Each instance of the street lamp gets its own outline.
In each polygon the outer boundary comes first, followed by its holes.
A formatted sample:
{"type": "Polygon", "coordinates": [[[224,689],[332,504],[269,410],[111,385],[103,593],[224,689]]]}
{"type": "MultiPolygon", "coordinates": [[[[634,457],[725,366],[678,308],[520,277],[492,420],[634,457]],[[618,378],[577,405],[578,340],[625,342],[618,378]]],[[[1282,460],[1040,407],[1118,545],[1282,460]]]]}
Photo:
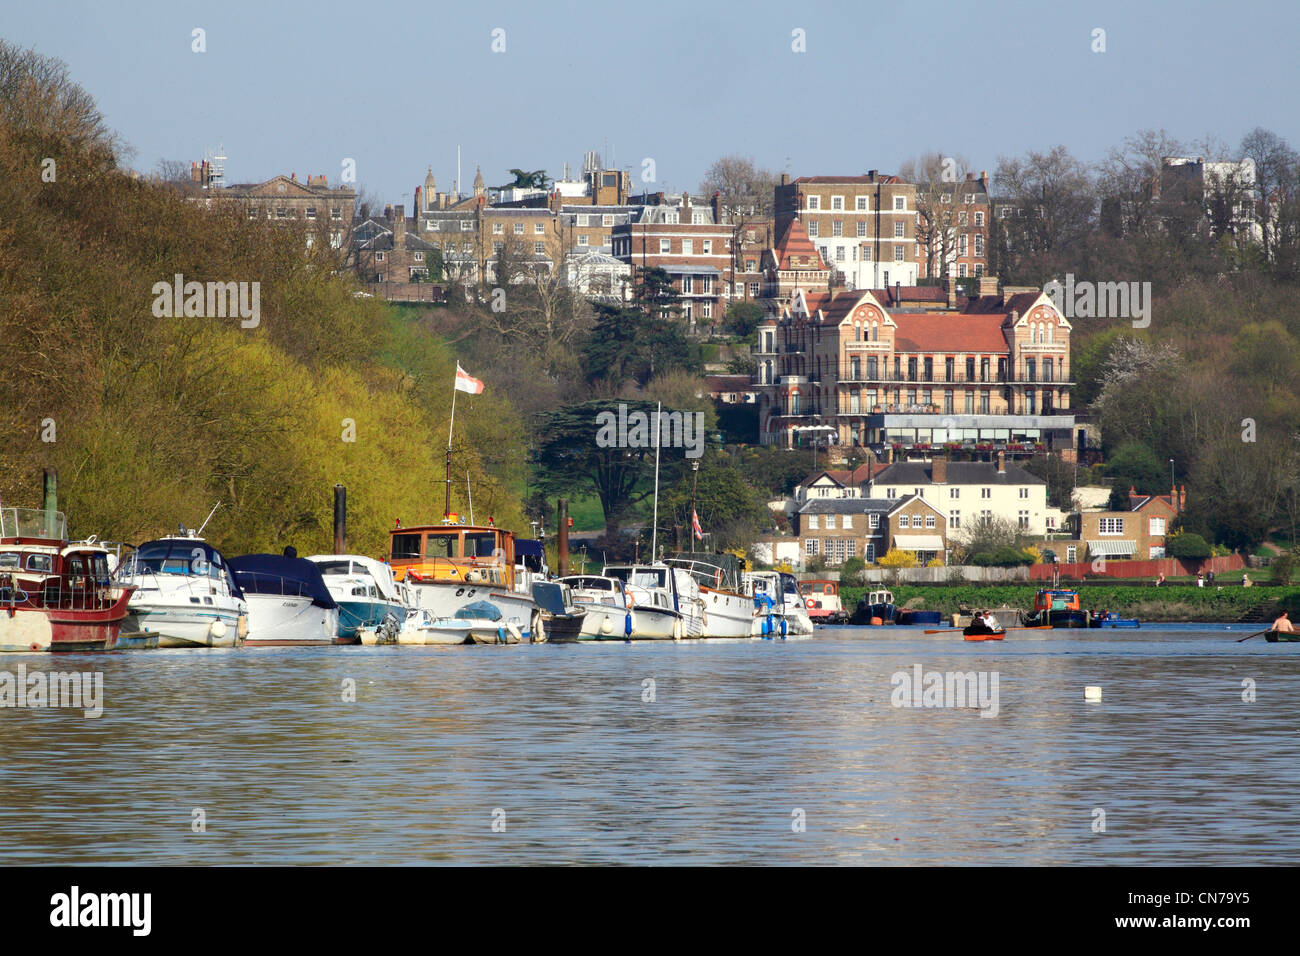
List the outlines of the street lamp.
{"type": "Polygon", "coordinates": [[[1172,489],[1175,487],[1174,464],[1174,459],[1170,457],[1169,461],[1171,468],[1171,494],[1173,493],[1172,489]]]}

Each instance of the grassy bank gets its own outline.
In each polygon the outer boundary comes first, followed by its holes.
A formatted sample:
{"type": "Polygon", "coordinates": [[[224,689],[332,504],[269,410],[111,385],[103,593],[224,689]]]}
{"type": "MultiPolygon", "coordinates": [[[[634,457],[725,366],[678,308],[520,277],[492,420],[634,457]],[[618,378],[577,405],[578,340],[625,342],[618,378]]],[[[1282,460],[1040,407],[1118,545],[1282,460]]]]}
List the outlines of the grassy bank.
{"type": "MultiPolygon", "coordinates": [[[[1198,587],[1193,585],[1137,586],[1086,584],[1080,590],[1081,603],[1085,608],[1113,611],[1145,621],[1238,621],[1254,607],[1278,600],[1295,615],[1300,609],[1300,586],[1279,587],[1263,586],[1244,588],[1238,586],[1198,587]]],[[[1019,585],[936,585],[932,586],[901,585],[890,588],[898,604],[940,611],[945,615],[966,608],[1008,606],[1026,610],[1031,609],[1037,586],[1019,585]]],[[[842,600],[846,609],[852,611],[867,587],[843,588],[842,600]]]]}

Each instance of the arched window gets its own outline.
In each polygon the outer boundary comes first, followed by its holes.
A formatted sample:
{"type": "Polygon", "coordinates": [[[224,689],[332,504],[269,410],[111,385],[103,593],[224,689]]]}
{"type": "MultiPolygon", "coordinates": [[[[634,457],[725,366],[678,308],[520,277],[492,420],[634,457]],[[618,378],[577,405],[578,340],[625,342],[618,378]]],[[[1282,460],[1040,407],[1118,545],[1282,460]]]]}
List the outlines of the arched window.
{"type": "Polygon", "coordinates": [[[1054,327],[1054,323],[1049,322],[1047,325],[1047,339],[1046,339],[1049,343],[1053,341],[1054,327]]]}

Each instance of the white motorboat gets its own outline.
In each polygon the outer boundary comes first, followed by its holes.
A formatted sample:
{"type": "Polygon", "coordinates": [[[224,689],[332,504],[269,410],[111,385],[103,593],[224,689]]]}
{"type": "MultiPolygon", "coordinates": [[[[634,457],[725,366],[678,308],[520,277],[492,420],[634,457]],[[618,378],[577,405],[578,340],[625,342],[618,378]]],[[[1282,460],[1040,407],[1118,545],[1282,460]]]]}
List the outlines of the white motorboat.
{"type": "Polygon", "coordinates": [[[333,645],[337,638],[339,623],[339,607],[327,588],[317,565],[305,559],[286,555],[256,554],[229,559],[228,565],[248,604],[248,635],[245,641],[246,646],[300,646],[333,645]]]}
{"type": "Polygon", "coordinates": [[[814,628],[798,589],[797,581],[792,574],[775,571],[743,572],[742,581],[744,592],[751,597],[754,603],[753,636],[765,638],[779,638],[812,635],[814,628]]]}
{"type": "Polygon", "coordinates": [[[118,585],[135,587],[128,604],[128,618],[123,627],[124,646],[155,646],[165,648],[232,647],[242,644],[248,631],[248,605],[220,552],[194,533],[147,541],[120,563],[113,578],[118,585]]]}
{"type": "Polygon", "coordinates": [[[603,570],[603,576],[616,578],[622,582],[632,613],[632,638],[637,639],[679,639],[703,636],[702,604],[698,588],[689,575],[662,563],[647,565],[607,565],[603,570]]]}
{"type": "Polygon", "coordinates": [[[557,583],[565,585],[569,590],[574,607],[586,612],[578,636],[568,640],[630,640],[634,630],[632,611],[629,606],[623,583],[619,578],[606,576],[578,574],[557,579],[557,583]]]}
{"type": "Polygon", "coordinates": [[[727,638],[750,637],[753,629],[754,610],[752,597],[742,594],[739,561],[734,555],[726,553],[707,554],[682,552],[666,559],[665,563],[676,571],[688,574],[698,586],[702,608],[703,636],[707,638],[727,638]]]}
{"type": "Polygon", "coordinates": [[[404,618],[407,608],[399,594],[391,567],[384,562],[358,555],[312,555],[305,559],[317,565],[327,588],[339,607],[339,627],[335,643],[354,644],[360,641],[358,630],[364,627],[371,628],[380,626],[390,614],[400,619],[404,618]]]}

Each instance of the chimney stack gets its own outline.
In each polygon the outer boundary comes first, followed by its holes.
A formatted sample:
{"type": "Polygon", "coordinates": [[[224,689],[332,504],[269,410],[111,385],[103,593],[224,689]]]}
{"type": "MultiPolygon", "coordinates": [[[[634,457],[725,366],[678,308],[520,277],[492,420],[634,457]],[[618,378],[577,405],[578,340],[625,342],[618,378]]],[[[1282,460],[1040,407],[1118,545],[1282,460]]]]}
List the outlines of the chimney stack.
{"type": "Polygon", "coordinates": [[[393,240],[395,249],[405,249],[405,224],[404,205],[399,204],[393,207],[393,240]]]}
{"type": "Polygon", "coordinates": [[[1005,456],[1005,452],[1000,450],[997,454],[997,473],[1000,475],[1006,475],[1005,456]]]}
{"type": "Polygon", "coordinates": [[[946,470],[948,462],[947,458],[941,457],[937,457],[932,460],[931,478],[933,484],[946,484],[947,478],[946,470]]]}

